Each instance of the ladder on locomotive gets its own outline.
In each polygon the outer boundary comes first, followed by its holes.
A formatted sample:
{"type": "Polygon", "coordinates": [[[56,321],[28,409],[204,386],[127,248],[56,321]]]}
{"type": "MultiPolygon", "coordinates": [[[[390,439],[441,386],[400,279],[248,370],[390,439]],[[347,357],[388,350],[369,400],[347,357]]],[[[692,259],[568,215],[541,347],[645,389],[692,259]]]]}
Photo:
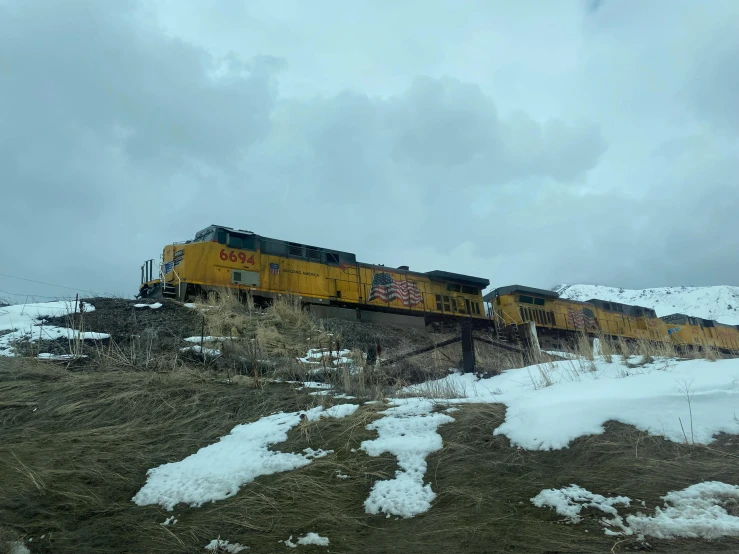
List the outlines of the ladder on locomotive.
{"type": "Polygon", "coordinates": [[[166,298],[176,299],[177,297],[178,287],[174,280],[170,284],[165,280],[164,269],[163,252],[160,256],[160,281],[162,288],[162,295],[166,298]]]}
{"type": "Polygon", "coordinates": [[[493,308],[492,310],[494,327],[497,341],[502,342],[516,344],[520,344],[521,340],[521,335],[517,324],[514,320],[510,324],[506,323],[505,318],[493,308]]]}

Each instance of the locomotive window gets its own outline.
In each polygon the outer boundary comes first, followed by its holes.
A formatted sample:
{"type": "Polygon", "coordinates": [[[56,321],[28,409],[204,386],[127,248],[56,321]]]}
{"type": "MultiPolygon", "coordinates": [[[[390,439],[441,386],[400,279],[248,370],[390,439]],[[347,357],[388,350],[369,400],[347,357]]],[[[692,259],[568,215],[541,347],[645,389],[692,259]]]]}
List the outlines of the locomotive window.
{"type": "Polygon", "coordinates": [[[266,254],[270,254],[274,255],[285,256],[287,252],[286,244],[281,241],[268,241],[262,240],[262,252],[266,254]]]}
{"type": "Polygon", "coordinates": [[[293,256],[303,257],[304,256],[303,249],[303,245],[298,244],[294,243],[288,243],[288,255],[293,256]]]}
{"type": "Polygon", "coordinates": [[[339,257],[337,254],[326,252],[326,263],[332,264],[339,265],[339,257]]]}
{"type": "Polygon", "coordinates": [[[604,302],[603,304],[603,308],[610,311],[612,308],[611,309],[611,304],[609,303],[604,302]]]}
{"type": "Polygon", "coordinates": [[[443,311],[442,306],[442,299],[441,295],[437,295],[439,294],[435,295],[436,299],[436,304],[438,312],[439,311],[443,311]]]}
{"type": "Polygon", "coordinates": [[[540,298],[534,298],[533,301],[534,305],[536,305],[543,306],[545,303],[544,299],[540,298]]]}
{"type": "Polygon", "coordinates": [[[462,286],[462,291],[464,294],[477,295],[478,293],[478,289],[468,286],[462,286]]]}
{"type": "Polygon", "coordinates": [[[249,237],[242,237],[242,244],[244,249],[252,250],[256,250],[256,241],[255,237],[251,236],[247,236],[249,237]]]}
{"type": "Polygon", "coordinates": [[[320,252],[317,248],[311,247],[306,246],[306,253],[308,258],[311,259],[320,260],[320,252]]]}
{"type": "Polygon", "coordinates": [[[217,233],[217,243],[225,245],[227,240],[227,234],[225,230],[218,230],[217,233]]]}
{"type": "Polygon", "coordinates": [[[621,313],[623,312],[623,307],[619,304],[614,304],[613,307],[614,311],[621,313]]]}
{"type": "Polygon", "coordinates": [[[522,296],[519,296],[519,302],[522,303],[532,304],[535,302],[534,301],[533,297],[520,295],[522,296]]]}
{"type": "Polygon", "coordinates": [[[447,289],[448,291],[459,292],[461,291],[461,285],[450,283],[447,284],[447,289]]]}
{"type": "Polygon", "coordinates": [[[241,237],[230,234],[228,236],[228,246],[232,248],[240,249],[243,248],[242,238],[241,237]]]}

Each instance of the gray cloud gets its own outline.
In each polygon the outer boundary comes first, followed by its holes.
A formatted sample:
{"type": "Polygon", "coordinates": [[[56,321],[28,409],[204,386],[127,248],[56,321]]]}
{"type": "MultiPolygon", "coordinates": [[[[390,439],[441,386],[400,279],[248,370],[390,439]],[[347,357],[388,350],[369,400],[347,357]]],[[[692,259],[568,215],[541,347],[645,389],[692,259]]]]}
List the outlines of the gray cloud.
{"type": "MultiPolygon", "coordinates": [[[[220,223],[286,239],[355,251],[362,260],[427,270],[437,268],[487,276],[496,286],[516,282],[541,286],[583,281],[638,287],[665,284],[706,284],[736,281],[739,227],[733,214],[739,200],[735,179],[737,113],[732,75],[733,27],[720,14],[679,2],[669,14],[647,6],[637,21],[617,2],[598,3],[597,17],[589,17],[579,1],[555,8],[547,2],[528,15],[471,3],[467,16],[425,3],[428,18],[403,34],[415,12],[399,6],[389,22],[361,3],[353,16],[325,2],[304,15],[301,4],[285,4],[280,15],[258,13],[247,3],[200,16],[197,4],[157,21],[149,5],[137,3],[0,4],[0,180],[3,184],[1,233],[12,237],[0,271],[104,292],[133,293],[142,259],[157,256],[166,242],[187,239],[207,224],[220,223]],[[666,57],[659,44],[680,44],[676,21],[699,20],[712,37],[724,29],[719,47],[685,45],[701,55],[666,57]],[[367,40],[383,31],[389,38],[371,45],[367,40]],[[456,17],[464,31],[445,30],[456,17]],[[514,42],[523,33],[538,43],[514,42]],[[191,27],[180,15],[198,19],[191,27]],[[663,16],[664,26],[649,27],[663,16]],[[496,64],[488,73],[473,73],[496,64]]],[[[0,289],[27,292],[21,283],[0,279],[0,289]]],[[[65,292],[32,286],[40,294],[65,292]]]]}

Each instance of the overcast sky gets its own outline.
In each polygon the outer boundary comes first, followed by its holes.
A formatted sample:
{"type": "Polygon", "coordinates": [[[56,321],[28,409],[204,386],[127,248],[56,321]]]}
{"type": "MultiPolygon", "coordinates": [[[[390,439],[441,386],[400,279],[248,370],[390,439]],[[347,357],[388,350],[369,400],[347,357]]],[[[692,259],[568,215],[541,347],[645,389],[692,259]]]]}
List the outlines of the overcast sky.
{"type": "MultiPolygon", "coordinates": [[[[520,284],[549,288],[560,283],[592,283],[637,288],[673,285],[739,284],[739,0],[681,0],[369,1],[288,0],[33,1],[0,0],[0,273],[101,293],[136,294],[143,260],[158,257],[165,243],[186,240],[211,223],[252,230],[267,236],[355,252],[359,260],[426,271],[440,269],[490,278],[493,286],[520,284]]],[[[0,297],[75,294],[71,291],[0,275],[0,297]]]]}

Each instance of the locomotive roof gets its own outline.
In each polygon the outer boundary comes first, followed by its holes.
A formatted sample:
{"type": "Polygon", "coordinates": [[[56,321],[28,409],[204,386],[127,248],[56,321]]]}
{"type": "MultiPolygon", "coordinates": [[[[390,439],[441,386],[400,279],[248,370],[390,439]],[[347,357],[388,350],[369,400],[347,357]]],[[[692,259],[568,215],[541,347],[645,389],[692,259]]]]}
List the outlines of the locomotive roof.
{"type": "MultiPolygon", "coordinates": [[[[404,272],[421,276],[426,276],[432,279],[448,281],[452,281],[463,284],[473,285],[483,289],[490,285],[489,279],[470,276],[461,274],[438,270],[426,272],[421,272],[411,271],[405,266],[398,268],[362,263],[363,266],[373,267],[378,269],[404,272]]],[[[275,239],[256,234],[250,231],[238,230],[229,227],[218,225],[212,225],[200,231],[196,234],[196,238],[203,235],[208,231],[212,229],[222,229],[234,234],[255,236],[264,241],[268,241],[271,243],[278,243],[311,249],[340,255],[342,262],[351,263],[357,263],[355,254],[353,253],[311,246],[279,239],[275,239]]]]}
{"type": "Polygon", "coordinates": [[[490,283],[489,279],[470,276],[439,270],[432,270],[424,274],[433,279],[456,281],[462,283],[475,285],[483,289],[488,286],[490,283]]]}
{"type": "Polygon", "coordinates": [[[645,314],[651,318],[656,318],[656,312],[651,308],[642,306],[626,304],[617,302],[601,300],[602,299],[589,299],[587,302],[607,311],[619,312],[612,307],[615,306],[619,306],[623,308],[622,312],[627,314],[627,315],[639,317],[645,314]],[[606,303],[611,307],[605,307],[606,303]],[[638,311],[641,310],[641,315],[638,311]]]}
{"type": "Polygon", "coordinates": [[[509,286],[501,287],[495,289],[483,297],[484,301],[490,302],[493,298],[517,292],[530,294],[540,296],[547,298],[559,298],[559,294],[554,291],[518,285],[513,285],[509,286]]]}
{"type": "Polygon", "coordinates": [[[705,319],[698,317],[692,316],[682,313],[676,313],[660,317],[662,320],[669,323],[674,323],[685,324],[690,319],[699,321],[706,327],[722,327],[739,328],[739,325],[734,325],[722,323],[715,320],[705,319]]]}

